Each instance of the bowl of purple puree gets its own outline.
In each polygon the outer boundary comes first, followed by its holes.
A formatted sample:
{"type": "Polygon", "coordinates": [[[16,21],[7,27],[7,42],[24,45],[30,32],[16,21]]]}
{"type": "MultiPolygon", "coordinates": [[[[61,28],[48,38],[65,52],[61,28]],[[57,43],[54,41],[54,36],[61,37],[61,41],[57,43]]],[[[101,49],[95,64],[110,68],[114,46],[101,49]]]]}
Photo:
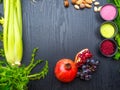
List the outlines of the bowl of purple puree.
{"type": "Polygon", "coordinates": [[[117,16],[118,12],[116,6],[112,4],[106,4],[104,5],[103,5],[100,11],[100,15],[102,18],[103,19],[107,21],[111,21],[115,19],[117,16]]]}

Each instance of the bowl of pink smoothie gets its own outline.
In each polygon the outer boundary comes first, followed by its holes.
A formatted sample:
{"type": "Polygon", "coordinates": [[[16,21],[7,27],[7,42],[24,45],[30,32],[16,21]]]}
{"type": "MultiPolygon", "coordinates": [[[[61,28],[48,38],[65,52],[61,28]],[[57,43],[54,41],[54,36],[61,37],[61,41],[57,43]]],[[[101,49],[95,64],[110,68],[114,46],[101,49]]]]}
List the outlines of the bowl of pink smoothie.
{"type": "Polygon", "coordinates": [[[115,19],[117,16],[118,12],[116,6],[112,4],[107,4],[103,5],[100,11],[100,14],[101,18],[107,21],[111,21],[115,19]]]}

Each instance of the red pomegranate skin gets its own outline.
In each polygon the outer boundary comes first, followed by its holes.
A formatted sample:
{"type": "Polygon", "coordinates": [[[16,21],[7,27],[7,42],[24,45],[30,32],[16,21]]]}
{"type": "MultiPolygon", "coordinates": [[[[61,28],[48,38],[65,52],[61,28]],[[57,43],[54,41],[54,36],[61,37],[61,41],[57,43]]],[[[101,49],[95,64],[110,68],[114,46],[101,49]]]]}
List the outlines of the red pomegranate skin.
{"type": "Polygon", "coordinates": [[[75,63],[70,59],[62,59],[58,61],[55,66],[54,71],[56,78],[60,81],[66,83],[70,82],[74,80],[77,74],[78,69],[75,63]]]}

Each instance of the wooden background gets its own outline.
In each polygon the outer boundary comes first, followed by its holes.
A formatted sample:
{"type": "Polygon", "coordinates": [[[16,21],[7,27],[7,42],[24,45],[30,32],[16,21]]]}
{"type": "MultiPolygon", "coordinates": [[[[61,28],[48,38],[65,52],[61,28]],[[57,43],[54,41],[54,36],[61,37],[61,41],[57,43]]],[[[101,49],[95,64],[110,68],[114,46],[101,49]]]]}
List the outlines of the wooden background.
{"type": "MultiPolygon", "coordinates": [[[[100,36],[99,31],[99,27],[103,21],[99,15],[99,13],[94,13],[93,8],[89,9],[79,10],[75,10],[71,3],[69,8],[65,8],[63,5],[63,0],[36,0],[37,2],[38,3],[33,3],[32,4],[30,0],[22,0],[23,22],[23,33],[24,49],[24,53],[23,62],[21,63],[29,64],[29,63],[31,59],[31,55],[33,48],[38,47],[39,47],[39,51],[37,53],[36,59],[41,58],[39,59],[48,60],[49,62],[49,72],[45,79],[38,80],[34,81],[32,81],[28,84],[29,90],[120,90],[120,73],[118,72],[120,68],[120,63],[119,61],[115,61],[110,58],[103,57],[100,53],[99,50],[99,43],[104,39],[100,36]],[[94,57],[101,61],[98,69],[93,75],[91,80],[89,81],[83,81],[77,78],[72,82],[67,84],[62,83],[57,80],[54,75],[54,67],[57,61],[62,58],[69,58],[74,60],[74,58],[77,52],[85,48],[89,48],[92,53],[93,53],[94,57]]],[[[106,0],[99,0],[100,4],[102,5],[106,3],[106,0]]],[[[38,68],[34,69],[33,73],[39,71],[41,67],[36,67],[38,68]]]]}

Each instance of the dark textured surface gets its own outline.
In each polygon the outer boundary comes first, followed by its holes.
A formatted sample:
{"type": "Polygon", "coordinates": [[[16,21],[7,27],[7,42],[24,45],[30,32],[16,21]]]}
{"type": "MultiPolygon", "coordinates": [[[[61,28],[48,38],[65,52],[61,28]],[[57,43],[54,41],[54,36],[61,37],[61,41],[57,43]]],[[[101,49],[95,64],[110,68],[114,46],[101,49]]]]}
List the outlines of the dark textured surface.
{"type": "MultiPolygon", "coordinates": [[[[120,90],[120,75],[118,71],[120,68],[120,63],[119,61],[115,61],[110,58],[106,58],[102,56],[99,52],[98,48],[99,44],[103,38],[100,36],[99,31],[99,26],[104,21],[100,18],[99,13],[95,13],[94,14],[93,9],[75,10],[71,4],[69,8],[64,8],[63,4],[63,0],[35,0],[38,2],[33,4],[30,0],[22,0],[23,14],[23,32],[24,48],[24,52],[23,63],[28,64],[30,61],[32,49],[39,46],[39,50],[37,54],[36,59],[40,58],[41,59],[48,60],[49,62],[49,72],[45,79],[43,79],[35,81],[31,81],[28,86],[30,90],[120,90]],[[54,68],[55,64],[59,59],[64,58],[68,58],[73,59],[77,52],[86,47],[90,49],[93,54],[95,58],[99,59],[101,63],[100,64],[99,69],[93,75],[92,80],[88,81],[82,81],[77,78],[72,83],[66,84],[60,82],[55,78],[54,73],[54,68]]],[[[105,0],[99,0],[100,4],[102,5],[106,3],[105,0]]],[[[39,68],[37,68],[32,72],[35,72],[39,70],[39,68]]]]}

